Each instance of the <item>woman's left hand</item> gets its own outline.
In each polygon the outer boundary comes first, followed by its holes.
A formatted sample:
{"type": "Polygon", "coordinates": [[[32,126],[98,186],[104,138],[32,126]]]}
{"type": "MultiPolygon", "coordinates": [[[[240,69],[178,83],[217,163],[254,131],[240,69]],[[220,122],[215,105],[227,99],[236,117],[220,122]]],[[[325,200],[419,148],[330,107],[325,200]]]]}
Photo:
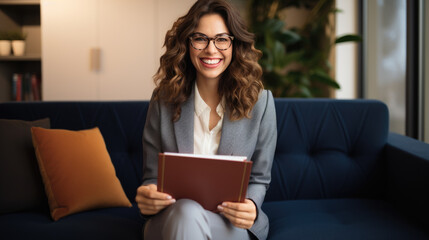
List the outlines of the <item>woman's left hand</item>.
{"type": "Polygon", "coordinates": [[[246,229],[250,229],[253,225],[257,215],[257,210],[254,202],[248,199],[245,199],[244,203],[232,202],[224,202],[218,206],[218,209],[222,215],[224,215],[235,227],[246,229]]]}

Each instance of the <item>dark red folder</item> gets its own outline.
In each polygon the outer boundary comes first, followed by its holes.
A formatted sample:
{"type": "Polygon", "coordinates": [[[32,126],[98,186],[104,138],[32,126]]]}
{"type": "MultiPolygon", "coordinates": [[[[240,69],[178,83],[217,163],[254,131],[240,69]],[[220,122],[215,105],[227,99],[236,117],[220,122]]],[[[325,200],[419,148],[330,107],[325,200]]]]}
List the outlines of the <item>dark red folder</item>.
{"type": "Polygon", "coordinates": [[[170,194],[173,198],[178,199],[186,198],[194,200],[198,202],[206,209],[212,211],[217,212],[217,206],[225,201],[240,202],[244,202],[252,166],[252,162],[247,160],[246,157],[226,156],[215,155],[211,156],[187,154],[167,153],[160,153],[158,165],[158,191],[164,192],[170,194]]]}

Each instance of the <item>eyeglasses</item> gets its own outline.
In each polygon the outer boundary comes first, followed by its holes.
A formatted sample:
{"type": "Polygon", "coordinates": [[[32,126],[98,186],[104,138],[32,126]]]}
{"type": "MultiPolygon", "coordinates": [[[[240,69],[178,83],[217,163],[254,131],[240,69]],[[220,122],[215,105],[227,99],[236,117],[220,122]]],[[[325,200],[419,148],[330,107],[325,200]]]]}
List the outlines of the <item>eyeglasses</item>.
{"type": "Polygon", "coordinates": [[[229,49],[232,44],[234,37],[229,35],[225,34],[216,35],[214,38],[210,38],[204,34],[200,33],[193,33],[189,38],[191,42],[192,47],[195,49],[199,50],[203,50],[207,48],[211,40],[212,41],[213,41],[216,48],[219,50],[223,51],[229,49]]]}

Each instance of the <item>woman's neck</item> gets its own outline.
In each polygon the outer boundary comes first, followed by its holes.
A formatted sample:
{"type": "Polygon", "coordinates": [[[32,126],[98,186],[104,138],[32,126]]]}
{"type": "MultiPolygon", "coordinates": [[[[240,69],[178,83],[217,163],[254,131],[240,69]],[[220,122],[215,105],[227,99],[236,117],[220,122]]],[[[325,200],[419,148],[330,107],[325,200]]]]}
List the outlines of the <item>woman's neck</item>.
{"type": "Polygon", "coordinates": [[[218,91],[218,87],[219,81],[213,80],[198,80],[197,78],[197,85],[199,93],[202,98],[207,105],[212,109],[216,109],[216,108],[219,103],[221,98],[220,97],[218,91]]]}

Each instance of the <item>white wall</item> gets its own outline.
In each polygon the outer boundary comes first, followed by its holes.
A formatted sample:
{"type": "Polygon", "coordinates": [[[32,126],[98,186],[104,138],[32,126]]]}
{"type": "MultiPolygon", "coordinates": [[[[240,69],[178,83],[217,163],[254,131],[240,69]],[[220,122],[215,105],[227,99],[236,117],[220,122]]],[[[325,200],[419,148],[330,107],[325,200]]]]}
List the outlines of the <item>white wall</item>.
{"type": "Polygon", "coordinates": [[[89,71],[89,53],[90,47],[97,46],[96,21],[96,15],[93,10],[96,9],[96,1],[77,1],[63,0],[59,1],[53,0],[41,0],[41,7],[42,66],[42,94],[44,100],[97,100],[97,95],[98,79],[96,74],[89,71]]]}
{"type": "MultiPolygon", "coordinates": [[[[341,88],[335,92],[336,98],[343,99],[350,99],[357,98],[357,69],[358,65],[357,50],[357,43],[341,43],[336,45],[335,58],[335,77],[341,88]]],[[[342,12],[336,14],[336,35],[339,36],[347,34],[358,34],[358,9],[357,0],[340,0],[336,2],[336,8],[342,10],[342,12]]]]}
{"type": "Polygon", "coordinates": [[[150,98],[154,87],[153,78],[152,78],[159,66],[159,58],[165,51],[162,47],[166,31],[172,27],[174,21],[187,12],[195,0],[64,0],[41,0],[42,51],[43,93],[43,99],[48,101],[69,100],[146,100],[150,98]],[[95,48],[100,49],[100,68],[96,71],[90,69],[90,51],[95,48]]]}

